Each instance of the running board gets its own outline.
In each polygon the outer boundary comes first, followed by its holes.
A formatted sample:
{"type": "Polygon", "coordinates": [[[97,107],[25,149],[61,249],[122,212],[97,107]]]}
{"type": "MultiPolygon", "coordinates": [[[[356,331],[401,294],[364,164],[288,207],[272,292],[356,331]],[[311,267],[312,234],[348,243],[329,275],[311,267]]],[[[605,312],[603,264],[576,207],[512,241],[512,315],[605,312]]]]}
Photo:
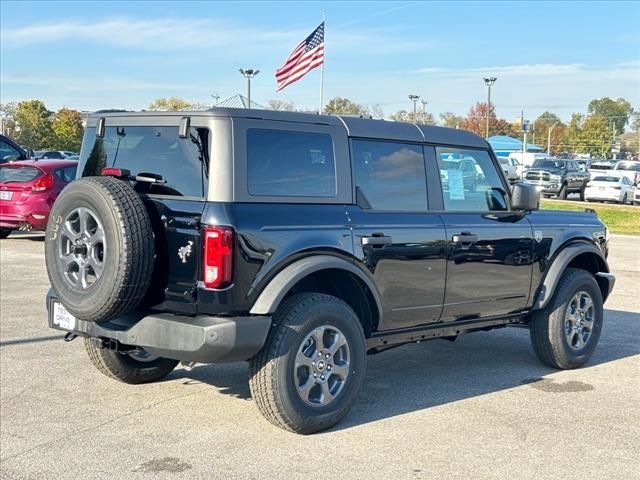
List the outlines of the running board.
{"type": "Polygon", "coordinates": [[[445,337],[455,337],[459,335],[476,331],[489,330],[502,327],[511,324],[521,323],[526,316],[527,312],[523,312],[516,314],[505,316],[466,320],[444,323],[439,323],[407,329],[399,330],[395,330],[388,332],[375,332],[367,341],[367,348],[370,353],[375,353],[391,347],[408,343],[425,341],[445,337]]]}

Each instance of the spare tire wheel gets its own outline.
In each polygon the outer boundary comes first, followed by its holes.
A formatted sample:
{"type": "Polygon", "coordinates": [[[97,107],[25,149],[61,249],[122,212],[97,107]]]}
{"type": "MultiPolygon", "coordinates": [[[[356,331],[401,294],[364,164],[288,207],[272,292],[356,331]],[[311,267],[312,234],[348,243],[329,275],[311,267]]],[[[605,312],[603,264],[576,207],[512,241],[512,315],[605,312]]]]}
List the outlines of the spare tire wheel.
{"type": "Polygon", "coordinates": [[[45,256],[47,271],[52,287],[60,301],[69,312],[81,320],[90,321],[104,321],[125,315],[137,307],[147,291],[153,274],[154,258],[154,243],[152,226],[147,212],[140,197],[127,182],[110,177],[85,177],[69,184],[61,193],[54,204],[49,218],[45,240],[45,256]]]}

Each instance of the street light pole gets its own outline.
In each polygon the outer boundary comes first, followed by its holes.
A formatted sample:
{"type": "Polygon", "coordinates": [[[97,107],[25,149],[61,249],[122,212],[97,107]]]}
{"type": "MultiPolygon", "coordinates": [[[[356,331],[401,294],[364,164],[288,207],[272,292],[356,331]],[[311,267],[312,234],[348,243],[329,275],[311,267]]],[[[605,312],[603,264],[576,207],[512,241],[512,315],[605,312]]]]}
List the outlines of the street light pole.
{"type": "Polygon", "coordinates": [[[414,124],[416,122],[417,110],[417,101],[420,97],[419,95],[411,94],[409,94],[408,97],[413,103],[413,120],[414,124]]]}
{"type": "Polygon", "coordinates": [[[555,122],[554,124],[550,126],[548,130],[547,152],[550,156],[551,137],[552,132],[554,128],[558,125],[558,122],[555,122]]]}
{"type": "Polygon", "coordinates": [[[239,71],[247,80],[247,92],[248,108],[251,108],[251,78],[255,77],[260,71],[256,69],[239,69],[239,71]]]}
{"type": "Polygon", "coordinates": [[[215,106],[218,106],[220,95],[218,94],[211,94],[211,96],[214,100],[215,98],[215,106]]]}
{"type": "Polygon", "coordinates": [[[485,84],[488,88],[487,106],[486,111],[486,133],[485,138],[489,138],[489,121],[491,102],[491,88],[497,79],[497,77],[483,77],[485,84]]]}

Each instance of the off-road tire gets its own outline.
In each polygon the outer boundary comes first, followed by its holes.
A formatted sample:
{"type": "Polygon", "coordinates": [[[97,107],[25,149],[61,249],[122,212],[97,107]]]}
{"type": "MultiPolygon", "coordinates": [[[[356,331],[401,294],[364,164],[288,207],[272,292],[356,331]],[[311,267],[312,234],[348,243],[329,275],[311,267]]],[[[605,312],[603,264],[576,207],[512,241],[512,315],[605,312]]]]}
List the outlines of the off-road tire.
{"type": "Polygon", "coordinates": [[[581,201],[585,201],[585,195],[586,185],[583,185],[580,190],[579,193],[579,200],[581,201]]]}
{"type": "Polygon", "coordinates": [[[563,184],[560,189],[557,196],[558,199],[566,200],[567,198],[567,185],[565,184],[563,184]]]}
{"type": "Polygon", "coordinates": [[[555,292],[548,305],[543,309],[534,313],[531,320],[530,333],[533,349],[540,361],[551,367],[559,369],[573,369],[581,366],[588,361],[597,346],[603,323],[603,303],[601,291],[594,277],[591,273],[581,269],[568,268],[563,274],[559,281],[555,292]],[[586,292],[590,295],[593,302],[595,320],[591,337],[581,350],[571,350],[564,336],[565,320],[565,314],[568,304],[576,293],[581,290],[586,292]]]}
{"type": "Polygon", "coordinates": [[[5,239],[9,236],[12,231],[13,230],[8,229],[0,228],[0,239],[5,239]]]}
{"type": "Polygon", "coordinates": [[[127,354],[104,348],[101,348],[99,339],[89,338],[85,338],[85,347],[91,362],[101,373],[110,378],[129,384],[142,384],[157,381],[165,377],[172,372],[179,361],[160,357],[150,361],[140,361],[127,354]]]}
{"type": "Polygon", "coordinates": [[[69,184],[55,202],[49,218],[45,240],[45,256],[48,276],[58,298],[68,311],[79,319],[87,321],[104,321],[125,315],[137,307],[146,293],[152,278],[154,262],[154,242],[152,226],[146,209],[140,197],[127,182],[110,177],[85,177],[69,184]],[[86,207],[94,213],[102,223],[107,245],[105,249],[104,269],[100,277],[91,288],[83,290],[76,288],[66,280],[57,260],[62,224],[69,214],[78,207],[86,207]]]}
{"type": "Polygon", "coordinates": [[[309,434],[330,428],[340,421],[350,410],[361,387],[366,367],[366,352],[364,332],[356,314],[345,302],[332,296],[318,293],[300,293],[285,299],[273,316],[274,322],[263,348],[250,362],[251,373],[250,384],[251,392],[259,410],[269,422],[283,429],[300,434],[309,434]],[[311,406],[306,404],[297,393],[293,374],[296,353],[305,337],[318,326],[327,324],[338,327],[347,339],[351,356],[349,376],[342,390],[331,403],[325,406],[311,406]]]}

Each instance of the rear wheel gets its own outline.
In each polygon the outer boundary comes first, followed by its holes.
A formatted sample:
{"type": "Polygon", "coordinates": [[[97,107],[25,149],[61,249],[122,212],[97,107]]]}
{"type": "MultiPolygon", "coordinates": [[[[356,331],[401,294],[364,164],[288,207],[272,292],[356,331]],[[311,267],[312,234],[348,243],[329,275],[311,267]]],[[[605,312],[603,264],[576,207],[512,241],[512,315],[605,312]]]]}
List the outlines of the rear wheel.
{"type": "Polygon", "coordinates": [[[579,193],[580,196],[579,197],[580,201],[585,201],[585,191],[586,187],[587,186],[583,185],[580,190],[579,193]]]}
{"type": "Polygon", "coordinates": [[[288,431],[304,434],[309,434],[332,427],[349,412],[364,378],[366,359],[365,339],[361,324],[353,310],[344,302],[332,296],[316,293],[304,293],[295,295],[285,300],[274,315],[274,323],[263,348],[251,361],[251,392],[261,413],[273,424],[288,431]]]}
{"type": "Polygon", "coordinates": [[[0,231],[0,239],[4,239],[8,237],[10,234],[12,230],[8,229],[1,228],[0,231]]]}
{"type": "Polygon", "coordinates": [[[99,371],[108,377],[129,384],[140,384],[153,382],[162,379],[174,370],[179,361],[155,356],[146,351],[141,349],[128,352],[119,352],[102,348],[100,339],[85,338],[85,345],[90,361],[99,371]]]}
{"type": "Polygon", "coordinates": [[[595,349],[601,332],[603,320],[603,303],[601,291],[593,275],[585,270],[569,268],[563,274],[558,284],[554,295],[547,307],[534,313],[531,320],[530,333],[534,351],[542,362],[554,368],[565,369],[577,368],[587,362],[595,349]]]}

